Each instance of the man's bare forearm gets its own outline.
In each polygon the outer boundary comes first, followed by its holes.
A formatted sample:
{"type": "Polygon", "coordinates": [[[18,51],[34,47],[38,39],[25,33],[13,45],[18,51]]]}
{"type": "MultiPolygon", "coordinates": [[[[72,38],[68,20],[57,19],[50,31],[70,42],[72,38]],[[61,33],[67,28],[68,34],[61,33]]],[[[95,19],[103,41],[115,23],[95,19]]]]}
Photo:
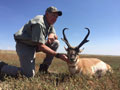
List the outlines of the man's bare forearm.
{"type": "Polygon", "coordinates": [[[39,50],[47,54],[54,56],[56,56],[57,53],[53,50],[44,44],[39,44],[38,47],[39,50]]]}

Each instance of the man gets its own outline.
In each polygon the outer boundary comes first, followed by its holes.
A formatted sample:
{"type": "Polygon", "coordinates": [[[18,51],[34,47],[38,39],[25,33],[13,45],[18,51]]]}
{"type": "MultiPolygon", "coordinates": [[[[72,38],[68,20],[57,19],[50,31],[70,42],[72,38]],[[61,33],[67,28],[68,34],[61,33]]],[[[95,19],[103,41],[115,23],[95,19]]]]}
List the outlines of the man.
{"type": "Polygon", "coordinates": [[[14,36],[16,43],[16,51],[19,57],[20,63],[20,68],[13,66],[7,65],[6,63],[2,62],[1,61],[0,66],[1,72],[5,73],[9,75],[16,75],[19,71],[24,75],[27,77],[31,77],[35,75],[35,56],[36,52],[42,51],[42,52],[46,53],[46,58],[44,59],[42,64],[40,64],[39,72],[47,72],[50,65],[52,61],[54,56],[63,60],[67,62],[68,62],[68,59],[66,55],[58,53],[56,51],[59,45],[59,41],[56,39],[58,39],[54,29],[53,25],[56,21],[58,17],[62,15],[62,11],[58,11],[58,9],[57,8],[52,6],[46,9],[45,15],[39,15],[32,19],[26,24],[16,33],[15,32],[14,36]]]}

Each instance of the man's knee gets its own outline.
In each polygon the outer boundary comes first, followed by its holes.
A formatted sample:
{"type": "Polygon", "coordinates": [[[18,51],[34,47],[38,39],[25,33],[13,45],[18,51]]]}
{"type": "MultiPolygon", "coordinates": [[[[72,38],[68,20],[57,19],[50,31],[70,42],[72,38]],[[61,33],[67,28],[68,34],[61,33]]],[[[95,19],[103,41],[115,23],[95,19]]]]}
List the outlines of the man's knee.
{"type": "Polygon", "coordinates": [[[59,46],[60,42],[59,44],[59,40],[55,40],[54,43],[59,46]]]}
{"type": "Polygon", "coordinates": [[[53,49],[57,49],[58,48],[60,43],[59,42],[58,40],[55,40],[51,46],[53,49]]]}

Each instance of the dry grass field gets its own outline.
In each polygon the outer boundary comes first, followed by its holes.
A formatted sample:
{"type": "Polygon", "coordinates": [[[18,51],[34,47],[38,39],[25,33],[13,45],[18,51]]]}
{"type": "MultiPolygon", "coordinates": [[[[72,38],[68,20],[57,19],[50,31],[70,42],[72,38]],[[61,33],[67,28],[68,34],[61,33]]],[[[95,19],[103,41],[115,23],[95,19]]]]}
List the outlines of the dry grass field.
{"type": "MultiPolygon", "coordinates": [[[[33,78],[28,78],[19,76],[18,78],[7,77],[6,76],[4,81],[0,81],[0,90],[120,90],[120,56],[111,56],[93,55],[80,55],[82,59],[82,57],[93,57],[101,59],[105,62],[111,65],[114,71],[114,73],[112,74],[108,74],[104,76],[103,77],[98,79],[99,78],[90,78],[80,75],[70,75],[68,71],[68,68],[66,63],[59,59],[55,58],[54,59],[51,66],[50,66],[49,70],[52,71],[56,72],[56,74],[42,74],[38,73],[39,64],[40,64],[45,56],[46,55],[42,53],[38,53],[36,59],[36,76],[33,78]]],[[[15,51],[1,51],[0,49],[0,60],[10,64],[11,65],[19,66],[18,56],[17,56],[15,51]]]]}

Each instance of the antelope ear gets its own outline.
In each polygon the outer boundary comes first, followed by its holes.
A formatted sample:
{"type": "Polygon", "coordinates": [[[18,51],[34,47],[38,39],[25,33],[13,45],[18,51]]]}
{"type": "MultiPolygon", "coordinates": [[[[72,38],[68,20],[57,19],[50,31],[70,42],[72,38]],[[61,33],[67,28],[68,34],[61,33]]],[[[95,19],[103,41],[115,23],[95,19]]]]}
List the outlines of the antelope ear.
{"type": "Polygon", "coordinates": [[[63,48],[67,51],[69,50],[65,47],[63,48]]]}
{"type": "Polygon", "coordinates": [[[85,49],[83,48],[84,49],[79,49],[79,53],[80,53],[85,49]]]}

